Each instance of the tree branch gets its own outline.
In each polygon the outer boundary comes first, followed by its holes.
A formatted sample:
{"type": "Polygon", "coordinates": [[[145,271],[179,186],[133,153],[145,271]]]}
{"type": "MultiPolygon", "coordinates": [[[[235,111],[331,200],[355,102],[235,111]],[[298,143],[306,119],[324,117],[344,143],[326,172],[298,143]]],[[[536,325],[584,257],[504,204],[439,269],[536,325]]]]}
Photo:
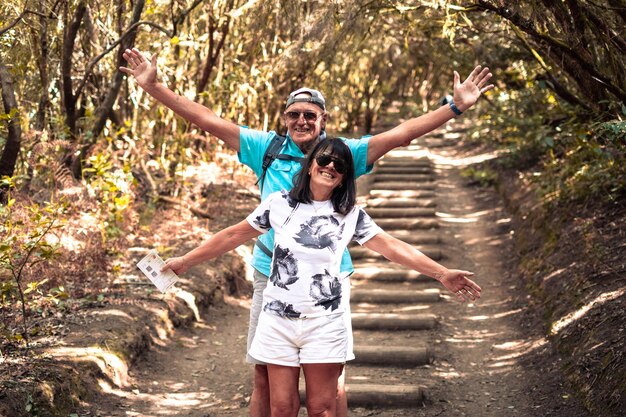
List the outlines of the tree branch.
{"type": "Polygon", "coordinates": [[[204,0],[195,0],[189,8],[181,13],[176,19],[173,19],[172,24],[172,30],[173,34],[177,33],[177,28],[179,24],[183,22],[183,21],[195,8],[201,4],[204,0]]]}
{"type": "Polygon", "coordinates": [[[72,75],[72,56],[74,51],[74,47],[82,19],[86,9],[85,1],[81,1],[77,6],[72,19],[71,23],[67,24],[69,11],[66,7],[64,20],[65,25],[63,37],[63,43],[61,51],[61,59],[62,99],[63,105],[66,115],[66,124],[70,129],[71,134],[75,135],[76,113],[75,109],[77,95],[74,95],[72,75]]]}
{"type": "Polygon", "coordinates": [[[509,8],[499,7],[490,3],[486,0],[476,0],[479,8],[493,12],[515,25],[532,37],[540,41],[544,41],[562,54],[567,56],[575,62],[576,62],[590,75],[592,79],[600,84],[622,101],[626,101],[626,92],[613,83],[609,78],[599,72],[593,63],[586,60],[575,50],[561,40],[553,37],[548,34],[539,32],[533,21],[523,17],[509,8]]]}
{"type": "MultiPolygon", "coordinates": [[[[3,62],[0,62],[0,86],[4,112],[11,117],[8,121],[6,141],[0,157],[0,176],[13,176],[17,160],[21,147],[21,136],[22,132],[20,124],[20,116],[18,103],[15,96],[15,91],[13,83],[13,78],[3,62]]],[[[0,190],[0,202],[4,201],[5,193],[0,190]]]]}
{"type": "Polygon", "coordinates": [[[10,30],[20,22],[23,18],[26,13],[26,10],[22,12],[14,21],[4,28],[0,29],[0,36],[1,36],[6,32],[10,30]]]}
{"type": "Polygon", "coordinates": [[[24,9],[16,19],[6,27],[0,29],[0,36],[1,36],[5,33],[10,30],[15,26],[28,14],[32,14],[45,18],[56,18],[52,14],[48,15],[35,11],[28,9],[24,9]]]}
{"type": "Polygon", "coordinates": [[[146,25],[157,29],[165,33],[170,38],[173,36],[171,32],[162,26],[149,21],[140,21],[133,24],[123,33],[121,37],[114,42],[106,49],[92,60],[88,65],[86,69],[83,77],[75,95],[77,97],[81,94],[95,65],[118,45],[138,27],[142,25],[146,25]]]}
{"type": "Polygon", "coordinates": [[[580,99],[570,92],[556,79],[551,70],[540,55],[528,42],[523,36],[520,29],[513,24],[512,28],[518,38],[529,52],[533,55],[543,69],[553,85],[553,91],[567,101],[573,104],[576,104],[588,110],[591,108],[580,99]]]}

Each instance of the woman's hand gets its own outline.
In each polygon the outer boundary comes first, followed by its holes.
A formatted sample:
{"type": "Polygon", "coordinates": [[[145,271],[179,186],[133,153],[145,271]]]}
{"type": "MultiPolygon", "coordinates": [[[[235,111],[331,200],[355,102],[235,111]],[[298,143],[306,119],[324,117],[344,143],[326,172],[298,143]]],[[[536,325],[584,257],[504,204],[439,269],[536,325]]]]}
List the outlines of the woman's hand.
{"type": "Polygon", "coordinates": [[[468,278],[469,276],[473,276],[474,273],[467,271],[451,269],[452,270],[446,270],[440,274],[437,275],[437,279],[451,292],[455,294],[458,299],[463,302],[466,301],[473,301],[480,298],[482,290],[475,282],[468,278]]]}
{"type": "Polygon", "coordinates": [[[126,49],[123,54],[124,59],[128,62],[129,67],[119,67],[120,71],[133,76],[139,85],[144,89],[157,83],[157,53],[153,54],[150,59],[146,58],[138,49],[134,48],[132,49],[126,49]]]}
{"type": "Polygon", "coordinates": [[[178,275],[183,274],[188,271],[189,267],[185,260],[185,256],[170,258],[166,260],[164,265],[161,269],[161,272],[166,271],[164,270],[170,269],[178,275]]]}
{"type": "Polygon", "coordinates": [[[488,67],[483,68],[479,65],[474,69],[463,83],[460,82],[460,75],[454,70],[454,94],[453,99],[456,106],[463,112],[473,106],[481,95],[490,89],[494,88],[494,84],[485,85],[492,76],[488,67]]]}

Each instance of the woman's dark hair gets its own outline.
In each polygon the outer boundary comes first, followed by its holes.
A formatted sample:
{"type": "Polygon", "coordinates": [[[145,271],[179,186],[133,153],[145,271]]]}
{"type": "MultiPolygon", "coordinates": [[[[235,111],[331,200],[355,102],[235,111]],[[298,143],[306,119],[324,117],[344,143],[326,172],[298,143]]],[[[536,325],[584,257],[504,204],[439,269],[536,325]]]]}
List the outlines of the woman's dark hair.
{"type": "Polygon", "coordinates": [[[341,184],[332,191],[331,200],[335,211],[344,215],[348,214],[353,208],[356,203],[356,196],[355,173],[353,158],[350,148],[345,144],[343,140],[336,138],[326,138],[319,141],[308,154],[302,162],[302,169],[294,178],[294,185],[289,194],[292,199],[302,203],[312,203],[312,194],[310,188],[310,182],[311,178],[310,173],[312,163],[316,156],[323,153],[331,155],[343,161],[346,166],[346,172],[343,176],[341,184]]]}

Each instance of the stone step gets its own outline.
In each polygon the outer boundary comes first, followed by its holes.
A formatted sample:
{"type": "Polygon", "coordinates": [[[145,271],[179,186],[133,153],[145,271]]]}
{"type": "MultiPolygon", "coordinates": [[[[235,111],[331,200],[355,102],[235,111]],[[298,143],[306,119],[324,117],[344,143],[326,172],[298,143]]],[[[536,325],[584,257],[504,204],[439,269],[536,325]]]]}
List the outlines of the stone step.
{"type": "Polygon", "coordinates": [[[369,195],[373,198],[388,198],[392,199],[399,198],[409,198],[413,199],[418,198],[434,198],[436,193],[432,190],[405,190],[407,189],[399,190],[395,190],[377,189],[379,188],[370,190],[369,195]]]}
{"type": "Polygon", "coordinates": [[[405,208],[428,207],[435,207],[436,205],[434,199],[415,198],[406,198],[400,197],[398,198],[372,198],[367,201],[367,209],[369,210],[372,208],[405,208]]]}
{"type": "Polygon", "coordinates": [[[411,183],[428,182],[432,182],[434,179],[434,175],[412,173],[396,173],[392,174],[382,173],[377,173],[373,175],[373,179],[374,183],[385,182],[406,182],[411,183]]]}
{"type": "Polygon", "coordinates": [[[366,265],[358,261],[355,265],[355,272],[351,275],[351,279],[358,280],[364,280],[380,282],[435,282],[432,278],[409,269],[391,268],[386,268],[375,265],[366,265]]]}
{"type": "Polygon", "coordinates": [[[350,291],[350,301],[356,303],[371,303],[376,304],[405,303],[412,304],[437,302],[441,300],[440,292],[438,289],[422,290],[395,290],[373,289],[370,290],[357,288],[350,291]]]}
{"type": "Polygon", "coordinates": [[[440,226],[438,218],[431,218],[411,219],[401,218],[391,219],[388,218],[384,219],[375,219],[376,224],[380,226],[384,230],[389,230],[400,229],[405,230],[428,229],[435,229],[440,226]]]}
{"type": "Polygon", "coordinates": [[[418,245],[431,245],[438,244],[442,243],[442,239],[441,235],[438,231],[428,230],[413,231],[403,230],[386,230],[390,235],[407,243],[418,245]]]}
{"type": "Polygon", "coordinates": [[[354,350],[356,359],[350,362],[350,365],[354,364],[361,365],[369,364],[389,366],[419,366],[428,364],[432,362],[432,354],[429,348],[423,347],[387,346],[369,346],[355,345],[354,350]]]}
{"type": "Polygon", "coordinates": [[[416,183],[400,181],[394,182],[377,182],[371,186],[372,188],[378,190],[435,190],[437,185],[435,182],[418,182],[416,183]]]}
{"type": "MultiPolygon", "coordinates": [[[[384,256],[376,252],[365,247],[359,246],[354,247],[350,247],[349,251],[351,256],[353,260],[357,260],[369,258],[370,259],[387,259],[384,256]]],[[[439,247],[422,247],[418,249],[427,256],[432,259],[436,261],[443,259],[443,253],[439,247]]]]}
{"type": "MultiPolygon", "coordinates": [[[[346,387],[346,393],[349,407],[374,407],[378,409],[382,407],[406,407],[417,408],[423,406],[426,396],[426,388],[421,386],[401,385],[360,384],[359,384],[348,384],[346,387]]],[[[303,385],[301,383],[300,394],[301,404],[305,404],[306,397],[303,385]]]]}
{"type": "Polygon", "coordinates": [[[378,166],[373,173],[374,175],[385,174],[408,174],[406,173],[415,174],[432,174],[433,170],[433,167],[429,165],[427,166],[419,166],[421,165],[413,166],[402,166],[384,165],[382,166],[378,166]]]}
{"type": "Polygon", "coordinates": [[[346,387],[346,393],[349,407],[365,407],[370,406],[378,408],[381,407],[422,407],[426,396],[424,387],[408,385],[391,385],[369,384],[348,384],[346,387]]]}
{"type": "Polygon", "coordinates": [[[434,328],[437,323],[437,319],[435,315],[429,314],[421,314],[369,313],[353,313],[351,316],[353,329],[358,330],[426,330],[434,328]]]}
{"type": "Polygon", "coordinates": [[[416,166],[425,167],[432,167],[432,161],[428,158],[423,157],[419,158],[403,157],[387,157],[382,159],[377,162],[377,166],[382,167],[418,167],[416,166]]]}
{"type": "Polygon", "coordinates": [[[410,208],[383,207],[381,208],[375,207],[366,209],[367,213],[373,218],[404,218],[427,217],[435,217],[436,213],[435,208],[422,207],[410,208]]]}
{"type": "Polygon", "coordinates": [[[430,140],[426,141],[425,145],[429,148],[436,148],[453,146],[456,142],[455,140],[447,139],[433,139],[435,140],[430,140]]]}

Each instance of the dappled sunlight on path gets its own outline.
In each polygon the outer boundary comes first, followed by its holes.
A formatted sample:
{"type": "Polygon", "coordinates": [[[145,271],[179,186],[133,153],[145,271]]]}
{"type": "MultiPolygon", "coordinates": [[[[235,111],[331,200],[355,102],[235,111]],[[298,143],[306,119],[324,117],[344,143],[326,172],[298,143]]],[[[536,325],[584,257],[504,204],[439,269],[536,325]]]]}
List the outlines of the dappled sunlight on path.
{"type": "Polygon", "coordinates": [[[105,400],[98,401],[97,416],[135,416],[139,417],[182,416],[194,417],[245,416],[251,390],[251,367],[245,363],[245,351],[249,302],[227,297],[225,306],[212,308],[202,322],[195,324],[192,329],[176,331],[172,339],[150,352],[134,366],[130,373],[130,385],[126,388],[119,388],[106,381],[99,381],[105,400]]]}

